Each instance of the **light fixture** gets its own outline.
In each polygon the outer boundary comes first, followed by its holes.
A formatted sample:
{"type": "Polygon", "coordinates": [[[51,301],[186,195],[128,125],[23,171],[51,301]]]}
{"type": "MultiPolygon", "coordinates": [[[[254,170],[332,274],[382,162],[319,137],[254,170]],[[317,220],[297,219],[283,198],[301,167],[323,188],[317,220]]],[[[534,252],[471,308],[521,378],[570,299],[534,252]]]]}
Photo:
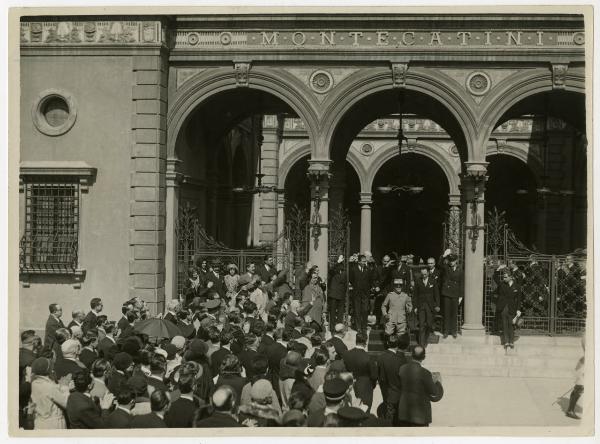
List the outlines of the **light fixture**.
{"type": "Polygon", "coordinates": [[[479,236],[479,232],[483,227],[480,215],[478,213],[478,205],[485,190],[485,183],[487,179],[487,162],[465,162],[466,168],[466,173],[463,177],[463,181],[467,186],[462,188],[466,202],[470,204],[471,210],[471,217],[470,224],[466,226],[468,236],[471,241],[472,252],[476,252],[477,243],[479,236]]]}
{"type": "Polygon", "coordinates": [[[264,139],[262,135],[258,136],[259,149],[258,166],[257,171],[259,171],[255,174],[256,180],[256,185],[252,186],[245,185],[237,187],[233,187],[232,190],[234,193],[257,194],[263,194],[281,191],[275,186],[262,185],[262,179],[266,176],[262,172],[262,144],[264,139]]]}

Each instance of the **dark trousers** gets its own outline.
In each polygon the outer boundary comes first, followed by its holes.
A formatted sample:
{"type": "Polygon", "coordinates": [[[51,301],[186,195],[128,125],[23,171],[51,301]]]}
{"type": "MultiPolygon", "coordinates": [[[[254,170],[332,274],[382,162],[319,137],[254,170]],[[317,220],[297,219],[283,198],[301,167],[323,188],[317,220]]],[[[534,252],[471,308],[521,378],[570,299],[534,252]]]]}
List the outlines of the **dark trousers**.
{"type": "Polygon", "coordinates": [[[514,341],[514,332],[512,320],[513,316],[509,311],[508,304],[503,309],[501,313],[503,330],[502,337],[502,344],[511,343],[511,345],[514,341]]]}
{"type": "Polygon", "coordinates": [[[418,317],[419,325],[418,344],[424,347],[428,346],[427,345],[428,339],[430,334],[432,330],[432,326],[429,325],[427,321],[427,314],[423,308],[419,308],[417,313],[418,317]]]}
{"type": "Polygon", "coordinates": [[[367,327],[367,322],[369,306],[369,299],[367,295],[362,296],[364,297],[359,296],[353,297],[354,313],[354,322],[355,329],[359,332],[366,333],[367,327]]]}
{"type": "Polygon", "coordinates": [[[577,402],[584,391],[584,386],[582,385],[575,385],[570,396],[569,404],[568,406],[568,410],[566,411],[573,412],[574,412],[577,402]]]}
{"type": "Polygon", "coordinates": [[[457,334],[458,312],[458,298],[443,296],[444,316],[444,325],[443,332],[444,334],[455,335],[457,334]]]}
{"type": "Polygon", "coordinates": [[[345,305],[345,299],[338,299],[328,298],[328,308],[330,315],[330,325],[332,330],[335,325],[343,322],[344,311],[345,305]]]}

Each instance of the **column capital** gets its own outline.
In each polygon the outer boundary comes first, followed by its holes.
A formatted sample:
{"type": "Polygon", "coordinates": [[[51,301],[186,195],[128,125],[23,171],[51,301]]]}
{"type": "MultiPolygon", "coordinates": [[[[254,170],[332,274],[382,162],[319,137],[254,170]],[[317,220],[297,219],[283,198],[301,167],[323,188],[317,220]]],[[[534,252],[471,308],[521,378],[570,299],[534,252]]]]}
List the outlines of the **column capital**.
{"type": "Polygon", "coordinates": [[[373,201],[372,198],[372,193],[370,192],[360,192],[359,195],[359,204],[364,205],[371,205],[373,201]]]}
{"type": "Polygon", "coordinates": [[[183,174],[179,172],[179,168],[182,162],[181,160],[174,158],[169,158],[166,162],[166,187],[179,187],[183,180],[184,176],[183,174]]]}
{"type": "Polygon", "coordinates": [[[461,206],[461,194],[449,194],[448,199],[449,197],[449,205],[452,206],[461,206]]]}
{"type": "Polygon", "coordinates": [[[464,163],[466,167],[466,176],[471,177],[481,177],[486,175],[487,171],[487,167],[489,163],[485,161],[468,161],[464,163]]]}

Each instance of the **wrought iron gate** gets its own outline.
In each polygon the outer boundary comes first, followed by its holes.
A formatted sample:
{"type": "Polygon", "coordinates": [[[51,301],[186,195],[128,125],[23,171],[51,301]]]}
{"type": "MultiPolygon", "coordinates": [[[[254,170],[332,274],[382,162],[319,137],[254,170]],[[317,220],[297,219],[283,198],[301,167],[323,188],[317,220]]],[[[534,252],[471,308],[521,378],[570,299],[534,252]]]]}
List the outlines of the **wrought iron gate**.
{"type": "Polygon", "coordinates": [[[514,269],[517,281],[522,285],[522,302],[521,307],[523,322],[521,334],[539,334],[562,335],[576,334],[584,330],[587,311],[586,296],[586,251],[576,251],[571,254],[561,255],[547,255],[528,249],[517,239],[505,222],[504,213],[496,210],[488,213],[486,229],[486,254],[484,304],[484,325],[488,333],[494,332],[497,326],[494,299],[496,288],[493,276],[500,263],[505,264],[514,269]]]}
{"type": "Polygon", "coordinates": [[[187,203],[182,208],[178,219],[175,225],[175,230],[177,242],[177,289],[178,295],[182,294],[184,285],[187,278],[189,267],[201,260],[213,261],[217,260],[225,266],[232,263],[236,265],[242,274],[245,270],[247,263],[261,263],[265,255],[272,255],[277,267],[291,269],[291,259],[289,238],[286,231],[282,232],[274,242],[261,248],[243,249],[233,249],[209,236],[200,223],[196,208],[187,203]]]}
{"type": "MultiPolygon", "coordinates": [[[[452,206],[446,214],[446,221],[443,225],[443,250],[450,249],[458,258],[458,263],[463,272],[463,280],[465,275],[464,260],[464,240],[465,238],[463,214],[459,206],[452,206]]],[[[457,331],[461,331],[464,318],[464,296],[463,301],[459,306],[457,316],[457,331]]]]}

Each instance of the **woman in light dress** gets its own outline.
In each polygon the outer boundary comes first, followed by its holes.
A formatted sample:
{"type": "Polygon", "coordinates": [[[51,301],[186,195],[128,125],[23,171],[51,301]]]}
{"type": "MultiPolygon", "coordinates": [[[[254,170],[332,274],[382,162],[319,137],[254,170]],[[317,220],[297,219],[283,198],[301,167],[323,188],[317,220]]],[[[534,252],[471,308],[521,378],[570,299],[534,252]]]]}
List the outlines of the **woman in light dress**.
{"type": "Polygon", "coordinates": [[[66,421],[63,411],[66,407],[69,394],[69,384],[72,384],[69,376],[63,377],[57,384],[54,380],[53,375],[52,360],[42,357],[37,359],[32,363],[31,388],[31,405],[33,409],[35,430],[48,429],[66,429],[66,421]]]}

